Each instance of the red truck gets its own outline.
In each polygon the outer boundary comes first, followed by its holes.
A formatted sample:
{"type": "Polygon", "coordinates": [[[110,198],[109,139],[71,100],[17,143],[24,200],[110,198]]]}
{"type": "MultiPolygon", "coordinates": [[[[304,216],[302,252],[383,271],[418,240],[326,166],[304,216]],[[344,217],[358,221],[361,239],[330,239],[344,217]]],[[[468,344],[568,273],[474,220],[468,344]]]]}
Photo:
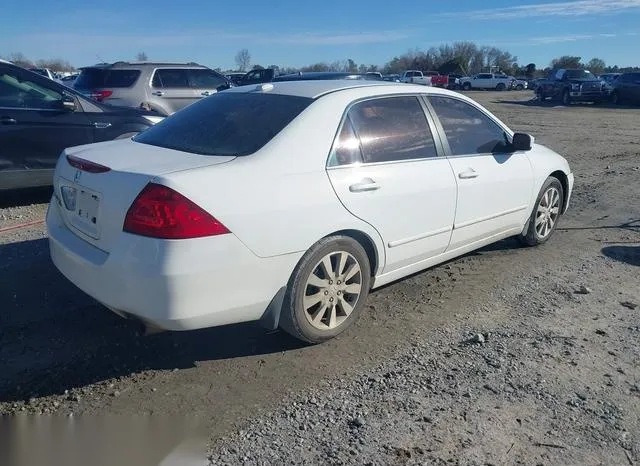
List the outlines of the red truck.
{"type": "Polygon", "coordinates": [[[441,75],[436,71],[423,71],[424,76],[428,76],[432,78],[431,79],[432,86],[445,88],[449,86],[449,77],[441,75]]]}

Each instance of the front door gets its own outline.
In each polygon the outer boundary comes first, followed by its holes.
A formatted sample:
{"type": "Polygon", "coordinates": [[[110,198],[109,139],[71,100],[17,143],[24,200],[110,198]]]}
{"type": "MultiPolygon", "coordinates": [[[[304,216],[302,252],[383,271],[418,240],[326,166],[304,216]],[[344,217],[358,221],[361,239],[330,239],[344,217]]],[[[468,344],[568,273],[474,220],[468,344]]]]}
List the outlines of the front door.
{"type": "Polygon", "coordinates": [[[34,176],[38,170],[52,171],[60,154],[65,148],[93,142],[93,125],[78,105],[75,111],[62,109],[61,103],[63,96],[63,87],[49,80],[21,70],[0,64],[0,170],[33,170],[34,176]]]}
{"type": "Polygon", "coordinates": [[[530,204],[533,193],[533,171],[526,152],[509,152],[509,137],[505,129],[484,112],[469,103],[453,97],[430,96],[429,101],[444,131],[449,148],[449,161],[458,186],[458,198],[453,232],[448,250],[454,250],[511,230],[523,227],[530,213],[531,208],[530,204]]]}
{"type": "Polygon", "coordinates": [[[204,68],[200,69],[189,69],[190,85],[194,90],[197,99],[199,99],[212,95],[229,87],[228,81],[224,77],[213,70],[204,68]]]}
{"type": "Polygon", "coordinates": [[[329,163],[328,174],[334,188],[343,205],[354,215],[376,228],[385,243],[386,263],[383,272],[386,273],[443,253],[449,242],[454,219],[456,196],[456,182],[447,159],[438,154],[432,131],[419,98],[415,96],[394,96],[368,100],[354,104],[349,110],[334,145],[329,163]]]}

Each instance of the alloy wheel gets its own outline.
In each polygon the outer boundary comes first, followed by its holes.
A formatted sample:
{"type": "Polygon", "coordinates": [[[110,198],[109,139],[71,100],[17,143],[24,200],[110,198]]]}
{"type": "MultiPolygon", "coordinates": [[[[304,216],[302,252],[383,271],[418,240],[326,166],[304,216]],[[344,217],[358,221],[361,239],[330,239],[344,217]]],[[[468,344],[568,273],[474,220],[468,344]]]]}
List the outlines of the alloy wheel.
{"type": "Polygon", "coordinates": [[[553,230],[558,218],[560,211],[560,193],[556,187],[550,186],[541,198],[536,211],[535,226],[536,232],[541,239],[547,238],[553,230]]]}
{"type": "Polygon", "coordinates": [[[344,251],[334,251],[324,256],[315,266],[306,281],[303,302],[304,313],[309,323],[318,330],[331,330],[339,326],[347,319],[354,309],[362,291],[362,275],[361,266],[353,255],[344,251]]]}

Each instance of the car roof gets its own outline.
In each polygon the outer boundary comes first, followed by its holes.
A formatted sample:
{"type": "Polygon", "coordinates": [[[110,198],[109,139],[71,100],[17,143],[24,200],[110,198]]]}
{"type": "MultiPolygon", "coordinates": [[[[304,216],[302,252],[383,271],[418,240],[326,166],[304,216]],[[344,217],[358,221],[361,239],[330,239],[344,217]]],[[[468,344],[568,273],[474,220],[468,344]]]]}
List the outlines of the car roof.
{"type": "Polygon", "coordinates": [[[408,92],[425,93],[425,91],[435,94],[456,94],[449,91],[435,87],[427,87],[420,85],[408,84],[374,80],[302,80],[300,81],[286,81],[236,87],[223,91],[226,93],[239,93],[260,92],[272,94],[287,95],[315,99],[328,94],[352,89],[365,88],[372,88],[372,95],[380,95],[383,88],[391,93],[408,92]]]}
{"type": "Polygon", "coordinates": [[[100,63],[79,68],[80,70],[85,69],[102,69],[122,67],[134,67],[153,66],[157,67],[170,66],[197,67],[206,68],[205,66],[194,62],[185,63],[183,62],[160,62],[144,61],[130,62],[118,61],[120,62],[108,63],[100,63]]]}

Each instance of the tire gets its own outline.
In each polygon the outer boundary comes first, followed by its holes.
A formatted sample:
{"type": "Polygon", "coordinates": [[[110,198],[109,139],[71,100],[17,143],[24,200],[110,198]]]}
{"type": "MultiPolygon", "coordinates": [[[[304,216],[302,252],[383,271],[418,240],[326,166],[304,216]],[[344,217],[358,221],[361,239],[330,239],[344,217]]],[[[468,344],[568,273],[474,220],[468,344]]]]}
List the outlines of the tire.
{"type": "Polygon", "coordinates": [[[286,332],[298,339],[308,343],[317,344],[336,337],[356,321],[366,301],[371,285],[371,273],[369,260],[366,252],[362,245],[350,237],[341,235],[324,238],[309,249],[299,262],[290,279],[284,299],[280,319],[280,327],[286,332]]]}
{"type": "Polygon", "coordinates": [[[497,83],[496,90],[499,91],[504,91],[506,89],[506,85],[503,83],[499,83],[498,85],[497,83]]]}
{"type": "Polygon", "coordinates": [[[536,246],[544,243],[549,240],[556,228],[563,209],[564,195],[562,184],[556,177],[549,177],[543,185],[537,198],[532,212],[526,226],[526,230],[519,236],[519,240],[525,245],[530,246],[536,246]]]}
{"type": "Polygon", "coordinates": [[[520,84],[519,83],[516,87],[516,90],[520,91],[524,90],[524,85],[520,84]]]}
{"type": "Polygon", "coordinates": [[[614,91],[611,96],[611,100],[612,104],[616,105],[620,105],[621,104],[621,100],[618,92],[616,91],[614,91]]]}
{"type": "Polygon", "coordinates": [[[545,102],[547,97],[546,96],[542,90],[543,89],[536,89],[536,95],[539,101],[543,103],[545,102]]]}
{"type": "Polygon", "coordinates": [[[464,91],[465,90],[467,91],[471,90],[471,84],[467,82],[468,83],[464,83],[462,87],[464,91]]]}
{"type": "Polygon", "coordinates": [[[561,97],[563,106],[564,105],[567,106],[571,105],[571,98],[570,93],[568,90],[564,90],[561,97]]]}

